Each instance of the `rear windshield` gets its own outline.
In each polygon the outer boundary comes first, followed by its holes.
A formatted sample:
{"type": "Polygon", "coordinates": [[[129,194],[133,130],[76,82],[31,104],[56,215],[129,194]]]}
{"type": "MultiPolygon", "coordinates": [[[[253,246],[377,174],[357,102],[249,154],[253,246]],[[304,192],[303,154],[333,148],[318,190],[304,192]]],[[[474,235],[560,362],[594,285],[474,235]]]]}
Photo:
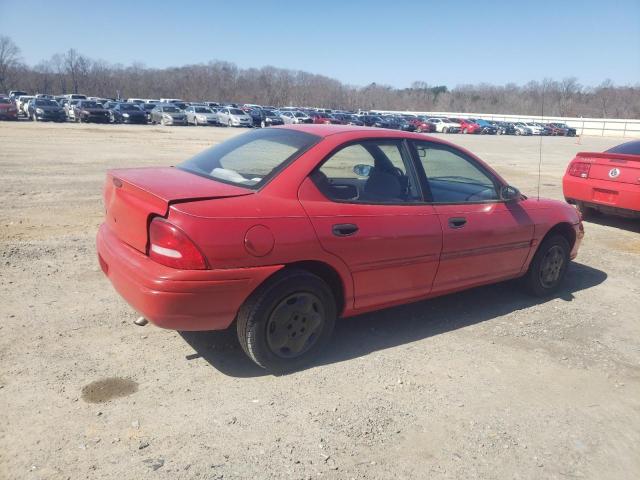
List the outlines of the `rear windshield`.
{"type": "Polygon", "coordinates": [[[614,147],[606,151],[606,153],[628,154],[635,155],[640,155],[640,141],[631,141],[614,147]]]}
{"type": "Polygon", "coordinates": [[[285,129],[259,129],[233,138],[206,150],[177,166],[177,168],[224,182],[255,189],[259,188],[289,162],[301,154],[318,141],[318,137],[302,132],[285,129]]]}

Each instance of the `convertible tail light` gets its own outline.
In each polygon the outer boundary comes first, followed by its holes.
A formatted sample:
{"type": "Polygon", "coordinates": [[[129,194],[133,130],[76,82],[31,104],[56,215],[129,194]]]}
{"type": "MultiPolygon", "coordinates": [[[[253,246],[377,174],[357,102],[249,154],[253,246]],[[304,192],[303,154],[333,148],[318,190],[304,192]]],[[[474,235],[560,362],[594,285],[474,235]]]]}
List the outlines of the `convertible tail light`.
{"type": "Polygon", "coordinates": [[[569,167],[569,172],[568,170],[569,175],[578,177],[583,178],[588,178],[589,173],[591,165],[589,163],[579,162],[573,162],[569,167]]]}
{"type": "Polygon", "coordinates": [[[151,222],[149,226],[149,241],[148,256],[155,261],[166,266],[177,269],[200,270],[207,269],[208,265],[203,255],[193,241],[180,229],[163,218],[155,217],[151,222]]]}

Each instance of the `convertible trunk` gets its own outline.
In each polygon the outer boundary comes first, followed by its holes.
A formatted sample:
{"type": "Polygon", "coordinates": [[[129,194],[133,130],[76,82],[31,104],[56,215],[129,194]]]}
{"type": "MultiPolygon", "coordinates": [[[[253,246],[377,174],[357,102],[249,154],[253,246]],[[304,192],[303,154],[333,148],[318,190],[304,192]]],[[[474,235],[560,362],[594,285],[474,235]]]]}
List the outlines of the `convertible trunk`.
{"type": "Polygon", "coordinates": [[[142,252],[146,252],[148,232],[149,220],[155,215],[166,216],[170,205],[174,203],[196,201],[208,199],[231,197],[252,194],[253,190],[227,184],[171,167],[154,168],[117,169],[108,171],[104,188],[104,199],[106,222],[111,230],[125,243],[142,252]]]}

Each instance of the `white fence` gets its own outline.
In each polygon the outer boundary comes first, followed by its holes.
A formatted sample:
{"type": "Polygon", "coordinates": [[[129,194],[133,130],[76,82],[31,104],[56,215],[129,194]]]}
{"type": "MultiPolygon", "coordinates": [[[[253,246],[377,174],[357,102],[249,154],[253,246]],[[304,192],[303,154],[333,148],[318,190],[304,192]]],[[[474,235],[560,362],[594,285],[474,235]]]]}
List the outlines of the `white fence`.
{"type": "Polygon", "coordinates": [[[375,112],[388,113],[413,114],[424,115],[438,117],[473,118],[481,118],[489,120],[516,122],[520,121],[525,122],[532,121],[546,123],[554,122],[565,123],[571,127],[575,128],[578,135],[610,136],[634,138],[640,138],[640,120],[635,119],[613,119],[591,118],[580,118],[560,117],[492,114],[448,112],[396,112],[374,110],[375,112]]]}

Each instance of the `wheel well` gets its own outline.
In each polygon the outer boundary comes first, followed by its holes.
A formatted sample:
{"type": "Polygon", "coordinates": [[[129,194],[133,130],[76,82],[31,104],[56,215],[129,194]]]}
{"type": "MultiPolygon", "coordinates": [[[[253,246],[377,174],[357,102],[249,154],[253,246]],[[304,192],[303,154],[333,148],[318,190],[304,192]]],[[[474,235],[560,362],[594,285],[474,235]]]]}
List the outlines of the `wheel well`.
{"type": "Polygon", "coordinates": [[[545,236],[542,241],[543,241],[552,236],[557,234],[562,235],[566,239],[570,246],[570,250],[573,249],[576,239],[576,234],[574,229],[572,225],[566,222],[561,223],[557,224],[549,230],[545,236]]]}
{"type": "Polygon", "coordinates": [[[301,261],[288,264],[285,268],[293,268],[302,269],[314,274],[324,280],[331,289],[336,301],[336,310],[339,316],[345,306],[345,299],[344,286],[341,277],[335,269],[326,263],[318,261],[301,261]]]}

